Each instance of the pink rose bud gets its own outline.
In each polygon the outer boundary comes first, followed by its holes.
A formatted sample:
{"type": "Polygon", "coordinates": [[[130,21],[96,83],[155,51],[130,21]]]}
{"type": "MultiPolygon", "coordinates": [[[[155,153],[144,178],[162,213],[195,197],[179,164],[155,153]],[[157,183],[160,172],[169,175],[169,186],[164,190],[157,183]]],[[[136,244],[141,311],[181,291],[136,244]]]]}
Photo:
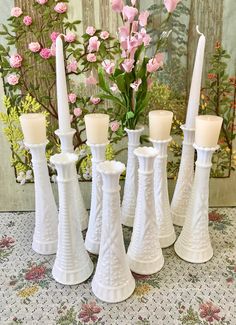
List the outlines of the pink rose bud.
{"type": "Polygon", "coordinates": [[[106,73],[111,74],[114,72],[115,64],[115,63],[110,61],[110,60],[107,59],[103,61],[102,64],[103,68],[105,69],[106,73]]]}
{"type": "Polygon", "coordinates": [[[162,53],[157,54],[154,58],[153,58],[148,61],[147,66],[147,71],[151,73],[157,71],[161,66],[162,68],[163,64],[164,57],[162,53]]]}
{"type": "Polygon", "coordinates": [[[122,66],[125,71],[125,72],[130,73],[134,67],[134,59],[125,59],[123,63],[122,62],[122,66]]]}
{"type": "Polygon", "coordinates": [[[134,89],[135,92],[137,92],[140,85],[141,85],[142,81],[140,78],[139,79],[130,84],[130,86],[133,90],[134,89]]]}
{"type": "Polygon", "coordinates": [[[93,36],[95,34],[96,30],[96,28],[92,26],[88,26],[86,30],[86,34],[91,35],[89,36],[93,36]]]}
{"type": "Polygon", "coordinates": [[[36,53],[40,51],[41,47],[39,43],[37,42],[31,42],[30,44],[29,42],[28,48],[31,52],[36,53]]]}
{"type": "Polygon", "coordinates": [[[143,11],[145,12],[141,12],[139,16],[139,24],[143,27],[147,25],[147,20],[149,16],[149,12],[147,11],[143,11]]]}
{"type": "Polygon", "coordinates": [[[130,6],[125,6],[122,11],[124,19],[131,23],[134,21],[135,15],[136,17],[138,13],[138,9],[130,6]]]}
{"type": "Polygon", "coordinates": [[[98,97],[93,97],[93,95],[90,99],[91,103],[95,105],[98,105],[96,104],[100,103],[101,99],[98,97]]]}
{"type": "Polygon", "coordinates": [[[121,42],[126,41],[129,36],[130,32],[129,31],[129,27],[127,26],[123,26],[118,28],[119,36],[121,42]]]}
{"type": "Polygon", "coordinates": [[[115,132],[119,129],[120,125],[118,121],[114,121],[110,123],[110,127],[113,132],[115,132]]]}
{"type": "Polygon", "coordinates": [[[13,54],[10,58],[10,66],[13,68],[20,68],[22,63],[23,58],[18,54],[13,54]]]}
{"type": "Polygon", "coordinates": [[[49,1],[47,0],[36,0],[39,4],[43,5],[47,3],[49,1]]]}
{"type": "Polygon", "coordinates": [[[78,68],[78,64],[76,60],[74,60],[70,61],[67,65],[67,70],[68,72],[72,72],[76,73],[78,68]]]}
{"type": "Polygon", "coordinates": [[[136,0],[131,0],[131,3],[134,7],[136,4],[136,0]]]}
{"type": "Polygon", "coordinates": [[[56,56],[56,43],[55,42],[53,43],[52,44],[50,48],[51,56],[56,56]]]}
{"type": "Polygon", "coordinates": [[[89,53],[86,58],[87,58],[87,61],[90,62],[96,62],[96,58],[97,59],[95,54],[91,53],[89,53]]]}
{"type": "Polygon", "coordinates": [[[60,2],[59,3],[58,2],[54,8],[54,10],[58,13],[62,14],[66,12],[67,11],[67,7],[66,3],[60,2]]]}
{"type": "Polygon", "coordinates": [[[49,59],[51,56],[51,49],[47,48],[42,48],[39,54],[40,54],[40,56],[44,59],[49,59]]]}
{"type": "Polygon", "coordinates": [[[133,21],[132,25],[132,29],[131,32],[134,33],[138,32],[139,22],[137,21],[133,21]]]}
{"type": "Polygon", "coordinates": [[[75,41],[76,39],[76,34],[75,34],[71,32],[69,32],[69,33],[65,35],[65,41],[69,43],[71,43],[75,41]]]}
{"type": "Polygon", "coordinates": [[[19,7],[13,7],[11,10],[11,16],[16,17],[18,17],[22,15],[22,13],[23,13],[21,8],[19,7]]]}
{"type": "Polygon", "coordinates": [[[93,51],[97,52],[99,49],[100,45],[100,41],[98,41],[98,37],[96,36],[94,36],[90,38],[89,41],[88,50],[91,52],[95,52],[93,51]]]}
{"type": "Polygon", "coordinates": [[[26,16],[23,18],[23,22],[26,26],[30,26],[32,23],[32,18],[30,16],[26,16]]]}
{"type": "Polygon", "coordinates": [[[104,40],[107,40],[105,39],[109,38],[110,35],[109,32],[106,31],[102,31],[100,34],[100,38],[104,40]]]}
{"type": "Polygon", "coordinates": [[[181,0],[164,0],[164,4],[168,12],[171,13],[175,10],[177,5],[181,0]]]}
{"type": "Polygon", "coordinates": [[[75,103],[77,98],[76,94],[72,93],[71,93],[69,94],[68,95],[68,102],[73,104],[74,103],[75,103]]]}
{"type": "Polygon", "coordinates": [[[56,40],[60,33],[59,32],[55,32],[55,31],[51,33],[50,37],[52,41],[52,42],[56,42],[56,40]]]}
{"type": "Polygon", "coordinates": [[[124,5],[123,0],[112,0],[112,10],[119,13],[122,12],[124,5]]]}
{"type": "Polygon", "coordinates": [[[74,111],[73,110],[75,116],[77,117],[81,116],[82,112],[82,109],[78,107],[79,108],[75,108],[74,111]]]}
{"type": "Polygon", "coordinates": [[[85,83],[88,85],[96,85],[97,83],[97,81],[95,77],[91,74],[88,78],[85,79],[85,83]]]}
{"type": "Polygon", "coordinates": [[[110,88],[111,91],[116,93],[116,92],[120,91],[118,89],[118,86],[114,83],[110,88]]]}
{"type": "Polygon", "coordinates": [[[144,46],[148,46],[150,44],[151,40],[151,38],[149,34],[148,35],[145,28],[142,28],[140,33],[142,38],[142,43],[143,41],[144,46]]]}
{"type": "Polygon", "coordinates": [[[14,85],[18,84],[19,80],[19,77],[15,74],[11,74],[7,77],[7,81],[10,85],[14,85]]]}

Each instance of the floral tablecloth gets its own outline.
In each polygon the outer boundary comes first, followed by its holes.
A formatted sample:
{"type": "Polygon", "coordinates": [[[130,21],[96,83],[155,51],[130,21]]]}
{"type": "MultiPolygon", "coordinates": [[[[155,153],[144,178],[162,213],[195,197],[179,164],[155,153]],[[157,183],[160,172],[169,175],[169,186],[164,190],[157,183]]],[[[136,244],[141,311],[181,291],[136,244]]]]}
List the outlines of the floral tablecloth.
{"type": "MultiPolygon", "coordinates": [[[[164,249],[165,265],[159,273],[151,276],[134,275],[136,279],[136,289],[133,295],[127,301],[117,304],[107,304],[97,300],[91,291],[91,278],[84,284],[73,286],[66,286],[58,284],[52,279],[51,271],[55,256],[40,256],[31,249],[31,243],[34,224],[34,213],[0,213],[0,324],[33,324],[58,325],[104,324],[113,325],[117,324],[128,325],[148,324],[159,325],[204,325],[211,324],[215,325],[236,324],[236,208],[211,209],[209,215],[210,230],[214,252],[214,257],[207,263],[200,265],[190,264],[180,259],[175,253],[173,247],[164,249]]],[[[124,228],[124,237],[127,246],[131,233],[130,228],[124,228]]],[[[97,257],[92,256],[94,263],[97,257]]],[[[180,227],[175,229],[179,233],[180,227]]]]}

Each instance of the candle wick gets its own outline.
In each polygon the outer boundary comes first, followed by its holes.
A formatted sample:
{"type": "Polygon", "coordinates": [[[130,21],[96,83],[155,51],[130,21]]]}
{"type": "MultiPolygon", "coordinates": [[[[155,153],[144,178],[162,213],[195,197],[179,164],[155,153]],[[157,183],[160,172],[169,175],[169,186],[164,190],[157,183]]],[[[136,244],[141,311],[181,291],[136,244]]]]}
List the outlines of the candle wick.
{"type": "Polygon", "coordinates": [[[199,31],[199,26],[197,24],[196,29],[196,30],[199,35],[203,35],[204,34],[199,31]]]}

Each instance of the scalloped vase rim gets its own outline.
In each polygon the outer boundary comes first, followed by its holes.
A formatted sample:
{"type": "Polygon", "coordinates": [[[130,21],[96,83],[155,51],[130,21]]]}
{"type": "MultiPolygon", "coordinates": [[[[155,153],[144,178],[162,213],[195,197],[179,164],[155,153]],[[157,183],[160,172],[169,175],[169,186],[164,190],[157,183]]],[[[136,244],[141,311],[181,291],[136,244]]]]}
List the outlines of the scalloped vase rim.
{"type": "Polygon", "coordinates": [[[98,173],[99,172],[103,174],[110,174],[108,175],[114,174],[118,174],[122,173],[125,169],[125,164],[124,164],[120,162],[115,160],[110,160],[112,161],[108,161],[100,162],[97,166],[98,173]]]}
{"type": "Polygon", "coordinates": [[[74,153],[58,153],[60,154],[56,154],[50,157],[50,161],[51,163],[56,165],[57,164],[65,165],[73,163],[77,161],[78,160],[78,156],[74,153]]]}

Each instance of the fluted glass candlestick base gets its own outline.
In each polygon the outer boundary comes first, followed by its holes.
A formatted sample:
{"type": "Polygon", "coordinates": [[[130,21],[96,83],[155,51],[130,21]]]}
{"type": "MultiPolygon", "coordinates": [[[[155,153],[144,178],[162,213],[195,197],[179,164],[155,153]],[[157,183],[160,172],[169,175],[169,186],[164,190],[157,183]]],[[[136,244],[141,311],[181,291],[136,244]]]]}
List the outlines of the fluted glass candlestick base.
{"type": "Polygon", "coordinates": [[[176,253],[183,259],[192,263],[203,263],[209,260],[213,255],[213,250],[211,244],[208,228],[208,208],[209,186],[209,179],[211,167],[211,163],[212,155],[219,147],[211,148],[205,148],[194,145],[197,151],[197,157],[195,174],[193,187],[189,204],[187,216],[181,233],[174,246],[176,253]]]}
{"type": "Polygon", "coordinates": [[[194,172],[194,150],[193,145],[195,134],[195,129],[188,128],[183,124],[181,127],[184,133],[184,138],[180,166],[177,180],[174,193],[171,204],[171,212],[174,224],[179,226],[183,226],[187,214],[187,210],[190,198],[192,188],[194,172]]]}
{"type": "Polygon", "coordinates": [[[47,162],[45,154],[46,144],[48,143],[36,144],[29,144],[25,143],[25,146],[30,149],[32,157],[33,170],[34,174],[35,198],[35,226],[33,238],[32,249],[36,252],[44,255],[55,254],[57,249],[58,225],[58,212],[49,178],[47,162]]]}
{"type": "Polygon", "coordinates": [[[157,140],[149,139],[153,144],[153,146],[157,151],[158,154],[155,160],[154,165],[154,185],[155,207],[157,220],[159,239],[160,244],[161,248],[169,247],[175,242],[176,236],[171,215],[170,207],[168,190],[167,173],[167,151],[171,138],[165,140],[157,140]]]}
{"type": "Polygon", "coordinates": [[[91,205],[89,221],[88,229],[86,234],[85,245],[87,250],[92,253],[98,255],[100,246],[101,236],[102,212],[102,181],[100,173],[97,172],[97,165],[105,160],[105,155],[106,147],[109,142],[102,144],[92,144],[86,143],[90,146],[92,155],[92,184],[91,205]]]}

